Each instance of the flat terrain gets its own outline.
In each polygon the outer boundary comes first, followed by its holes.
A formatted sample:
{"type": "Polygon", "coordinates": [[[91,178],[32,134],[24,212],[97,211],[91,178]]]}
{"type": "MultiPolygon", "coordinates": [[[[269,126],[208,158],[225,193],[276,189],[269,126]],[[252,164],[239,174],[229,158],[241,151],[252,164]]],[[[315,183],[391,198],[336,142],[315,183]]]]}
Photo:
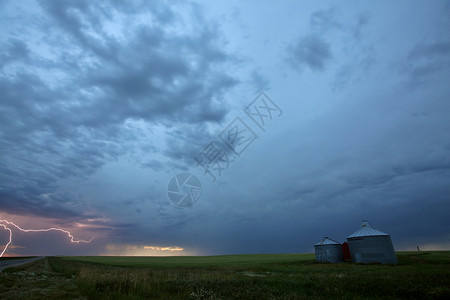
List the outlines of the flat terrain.
{"type": "Polygon", "coordinates": [[[209,256],[182,256],[160,257],[145,257],[107,256],[94,256],[72,257],[66,257],[63,259],[85,262],[108,265],[128,267],[151,267],[155,268],[180,267],[204,267],[227,266],[257,266],[267,264],[288,263],[303,261],[310,261],[314,260],[314,254],[252,254],[248,255],[231,255],[209,256]]]}
{"type": "Polygon", "coordinates": [[[437,252],[398,252],[399,265],[364,265],[351,263],[331,264],[322,264],[315,262],[313,254],[232,255],[228,256],[188,257],[50,257],[18,267],[9,268],[0,273],[0,298],[5,299],[188,299],[402,299],[450,299],[450,251],[437,252]]]}

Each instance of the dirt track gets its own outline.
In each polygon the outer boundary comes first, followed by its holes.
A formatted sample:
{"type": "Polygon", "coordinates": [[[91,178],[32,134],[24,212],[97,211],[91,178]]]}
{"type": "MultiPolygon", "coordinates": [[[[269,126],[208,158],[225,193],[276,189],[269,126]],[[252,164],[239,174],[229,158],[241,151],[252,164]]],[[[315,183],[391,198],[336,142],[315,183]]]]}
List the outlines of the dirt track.
{"type": "Polygon", "coordinates": [[[0,261],[0,273],[3,269],[7,268],[24,264],[44,258],[44,256],[39,256],[41,257],[37,257],[25,259],[21,259],[5,260],[0,261]]]}

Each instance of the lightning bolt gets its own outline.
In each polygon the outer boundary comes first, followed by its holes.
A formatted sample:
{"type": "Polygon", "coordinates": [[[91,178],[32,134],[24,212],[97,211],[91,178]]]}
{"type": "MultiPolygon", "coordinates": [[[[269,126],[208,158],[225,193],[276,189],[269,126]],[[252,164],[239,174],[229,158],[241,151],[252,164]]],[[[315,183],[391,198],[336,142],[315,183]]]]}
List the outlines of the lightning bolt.
{"type": "Polygon", "coordinates": [[[0,223],[0,227],[1,225],[4,229],[9,231],[9,241],[6,245],[3,251],[1,252],[0,256],[1,258],[6,251],[9,245],[11,244],[12,240],[12,232],[10,228],[9,228],[5,225],[0,223]]]}
{"type": "Polygon", "coordinates": [[[0,219],[0,226],[9,231],[9,241],[6,245],[3,251],[1,252],[0,256],[1,258],[6,251],[9,245],[11,244],[13,235],[10,226],[12,226],[23,232],[40,232],[59,231],[65,233],[70,239],[71,243],[89,243],[95,238],[93,237],[88,240],[75,240],[73,235],[68,231],[60,228],[54,228],[54,227],[46,229],[23,229],[14,223],[7,220],[0,219]]]}

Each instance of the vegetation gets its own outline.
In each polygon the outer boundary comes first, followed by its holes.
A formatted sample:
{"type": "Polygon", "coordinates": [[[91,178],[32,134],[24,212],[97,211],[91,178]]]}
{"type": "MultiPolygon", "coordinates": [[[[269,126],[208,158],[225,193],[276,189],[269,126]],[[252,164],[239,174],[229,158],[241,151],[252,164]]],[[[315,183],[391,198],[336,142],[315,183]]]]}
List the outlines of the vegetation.
{"type": "Polygon", "coordinates": [[[181,267],[187,268],[192,267],[243,266],[254,266],[266,264],[270,264],[300,262],[305,262],[314,260],[314,254],[252,254],[248,255],[231,255],[209,256],[177,256],[155,257],[145,257],[109,256],[95,256],[67,257],[63,259],[115,266],[136,267],[150,267],[154,268],[181,267]]]}
{"type": "Polygon", "coordinates": [[[21,257],[17,256],[18,257],[0,257],[0,262],[3,261],[11,260],[26,259],[33,258],[37,256],[25,256],[21,257]]]}
{"type": "Polygon", "coordinates": [[[450,299],[450,251],[443,252],[402,252],[398,253],[399,264],[394,266],[377,264],[367,265],[349,263],[333,264],[322,264],[315,262],[311,254],[236,255],[230,256],[190,257],[50,257],[28,265],[4,270],[0,275],[0,298],[11,299],[23,298],[30,299],[82,298],[93,299],[381,299],[397,299],[401,298],[426,299],[450,299]]]}

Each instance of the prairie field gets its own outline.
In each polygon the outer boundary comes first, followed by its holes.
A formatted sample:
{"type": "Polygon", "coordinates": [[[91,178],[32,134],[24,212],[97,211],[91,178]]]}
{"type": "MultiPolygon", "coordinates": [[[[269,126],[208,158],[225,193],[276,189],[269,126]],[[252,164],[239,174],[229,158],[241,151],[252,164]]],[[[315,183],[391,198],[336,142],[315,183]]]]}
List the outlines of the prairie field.
{"type": "Polygon", "coordinates": [[[9,268],[0,273],[0,299],[186,299],[406,299],[450,299],[450,251],[418,252],[398,252],[399,265],[372,264],[368,265],[350,263],[326,264],[315,262],[313,254],[281,254],[235,255],[196,257],[50,257],[18,267],[9,268]]]}

